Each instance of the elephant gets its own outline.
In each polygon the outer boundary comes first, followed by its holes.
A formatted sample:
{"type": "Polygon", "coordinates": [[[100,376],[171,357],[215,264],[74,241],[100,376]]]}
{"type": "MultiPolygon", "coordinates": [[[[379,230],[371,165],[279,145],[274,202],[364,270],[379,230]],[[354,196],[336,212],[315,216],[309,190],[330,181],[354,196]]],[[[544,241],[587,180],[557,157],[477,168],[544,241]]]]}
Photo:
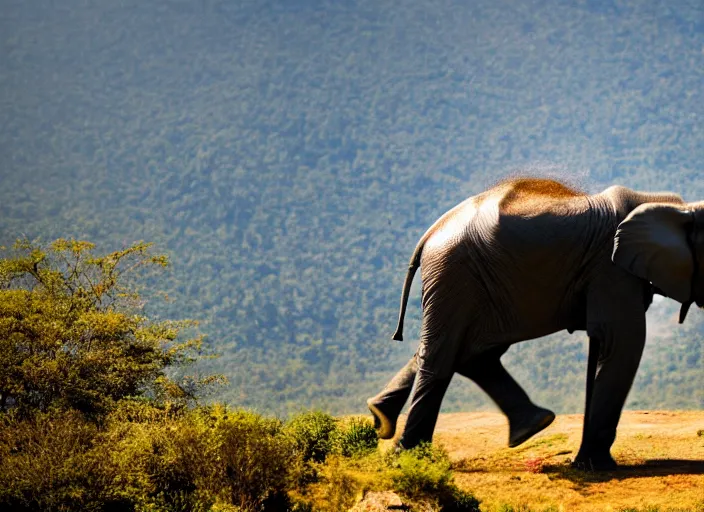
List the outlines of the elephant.
{"type": "Polygon", "coordinates": [[[586,331],[589,341],[583,433],[580,447],[572,463],[573,467],[595,471],[616,469],[617,465],[610,453],[621,413],[638,368],[646,337],[645,314],[656,293],[681,302],[680,324],[692,304],[704,305],[704,269],[698,257],[704,249],[704,202],[686,203],[675,193],[644,193],[616,185],[592,196],[551,178],[517,177],[503,182],[458,204],[440,217],[422,236],[412,255],[404,283],[397,329],[392,339],[401,341],[410,287],[417,269],[421,268],[422,294],[422,324],[418,351],[379,394],[367,400],[380,439],[394,438],[398,416],[413,391],[405,427],[398,441],[398,449],[409,449],[432,438],[443,397],[455,372],[470,378],[489,395],[509,421],[509,447],[517,446],[550,425],[555,413],[535,404],[499,361],[510,345],[561,331],[586,331]]]}

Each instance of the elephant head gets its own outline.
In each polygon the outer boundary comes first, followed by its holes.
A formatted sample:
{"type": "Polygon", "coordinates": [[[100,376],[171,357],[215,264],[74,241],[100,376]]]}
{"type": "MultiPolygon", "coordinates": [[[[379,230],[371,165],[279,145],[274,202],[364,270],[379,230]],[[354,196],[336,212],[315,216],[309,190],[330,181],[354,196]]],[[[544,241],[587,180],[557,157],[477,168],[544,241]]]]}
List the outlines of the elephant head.
{"type": "Polygon", "coordinates": [[[636,208],[619,224],[615,237],[614,251],[612,257],[613,262],[633,274],[649,281],[667,296],[681,303],[680,324],[684,320],[691,304],[696,302],[699,307],[704,306],[704,203],[686,204],[679,205],[656,203],[645,203],[636,208]]]}

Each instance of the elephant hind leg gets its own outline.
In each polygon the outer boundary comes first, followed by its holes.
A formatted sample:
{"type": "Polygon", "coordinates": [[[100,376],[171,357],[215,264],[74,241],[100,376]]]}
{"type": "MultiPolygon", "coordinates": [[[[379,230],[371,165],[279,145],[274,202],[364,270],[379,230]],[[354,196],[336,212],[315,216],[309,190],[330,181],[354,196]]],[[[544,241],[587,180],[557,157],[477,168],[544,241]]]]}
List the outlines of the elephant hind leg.
{"type": "Polygon", "coordinates": [[[418,371],[412,400],[403,434],[399,443],[402,448],[410,449],[424,442],[431,442],[444,395],[453,377],[438,377],[426,370],[421,366],[418,371]]]}
{"type": "Polygon", "coordinates": [[[397,419],[407,400],[411,392],[416,376],[418,369],[417,357],[414,355],[409,361],[391,380],[379,394],[367,400],[367,405],[373,416],[374,420],[374,426],[380,439],[391,439],[395,434],[397,419]]]}
{"type": "Polygon", "coordinates": [[[455,360],[467,332],[467,321],[464,307],[458,307],[459,302],[451,300],[462,296],[454,291],[441,288],[430,278],[424,274],[422,302],[423,306],[423,314],[420,345],[416,356],[418,364],[414,388],[405,428],[400,440],[401,447],[408,449],[412,448],[423,442],[431,442],[438,417],[442,401],[451,381],[454,372],[455,360]]]}
{"type": "Polygon", "coordinates": [[[553,422],[555,415],[552,411],[535,405],[530,399],[526,393],[501,364],[500,358],[507,349],[502,348],[478,356],[459,369],[458,373],[473,380],[481,389],[487,393],[507,417],[509,422],[509,447],[516,447],[544,429],[553,422]]]}

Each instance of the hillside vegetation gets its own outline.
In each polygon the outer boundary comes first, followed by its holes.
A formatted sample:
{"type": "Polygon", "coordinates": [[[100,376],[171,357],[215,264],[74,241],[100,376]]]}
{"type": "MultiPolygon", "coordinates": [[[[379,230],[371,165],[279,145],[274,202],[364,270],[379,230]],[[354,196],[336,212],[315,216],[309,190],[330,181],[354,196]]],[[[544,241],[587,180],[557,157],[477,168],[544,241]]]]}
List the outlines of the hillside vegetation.
{"type": "MultiPolygon", "coordinates": [[[[365,398],[377,392],[415,349],[415,342],[390,342],[407,261],[419,236],[444,210],[519,169],[564,179],[589,192],[617,183],[645,190],[673,190],[691,201],[703,199],[704,24],[701,6],[695,1],[580,0],[528,3],[505,0],[453,1],[216,0],[92,1],[12,0],[4,2],[0,30],[0,244],[11,244],[17,237],[90,239],[105,251],[124,249],[137,240],[150,240],[174,262],[164,288],[173,302],[149,301],[147,309],[159,318],[194,318],[218,359],[201,362],[203,371],[223,374],[230,380],[216,398],[269,413],[287,414],[312,405],[337,413],[363,412],[365,398]]],[[[691,314],[686,326],[676,327],[673,307],[655,304],[646,352],[628,408],[704,408],[704,315],[691,314]]],[[[512,348],[504,359],[536,401],[563,413],[582,410],[586,347],[584,335],[559,335],[512,348]]],[[[492,408],[476,387],[456,379],[445,402],[446,410],[492,408]]],[[[408,316],[407,339],[419,330],[419,300],[414,290],[408,316]]]]}

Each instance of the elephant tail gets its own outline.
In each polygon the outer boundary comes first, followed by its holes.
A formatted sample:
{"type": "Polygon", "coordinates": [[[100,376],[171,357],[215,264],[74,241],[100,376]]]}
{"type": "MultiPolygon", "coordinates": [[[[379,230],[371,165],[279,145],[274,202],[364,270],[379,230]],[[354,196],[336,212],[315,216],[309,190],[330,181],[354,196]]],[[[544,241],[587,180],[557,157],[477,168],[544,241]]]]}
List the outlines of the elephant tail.
{"type": "Polygon", "coordinates": [[[411,285],[416,272],[420,265],[420,261],[423,248],[428,237],[428,233],[420,240],[420,241],[416,247],[410,261],[405,279],[401,300],[399,317],[397,327],[392,339],[398,341],[403,341],[403,327],[405,314],[409,297],[411,285]]]}

